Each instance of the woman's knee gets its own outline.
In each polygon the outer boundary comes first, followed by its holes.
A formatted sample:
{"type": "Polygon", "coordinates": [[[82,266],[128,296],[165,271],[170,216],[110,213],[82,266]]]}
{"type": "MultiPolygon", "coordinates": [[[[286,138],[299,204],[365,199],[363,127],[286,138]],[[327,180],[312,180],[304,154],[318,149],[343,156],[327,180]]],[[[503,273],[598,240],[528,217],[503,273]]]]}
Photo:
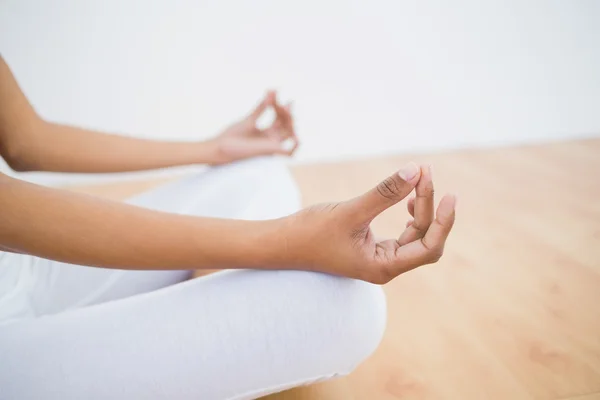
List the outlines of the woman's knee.
{"type": "Polygon", "coordinates": [[[329,327],[333,334],[330,338],[331,354],[345,361],[338,366],[347,370],[342,372],[349,372],[373,353],[379,345],[385,330],[387,319],[387,311],[385,295],[381,287],[367,282],[344,278],[332,277],[335,281],[332,285],[338,293],[336,295],[337,299],[331,303],[331,307],[324,306],[325,316],[330,323],[329,327]]]}
{"type": "Polygon", "coordinates": [[[153,189],[128,200],[132,204],[156,210],[188,215],[197,215],[226,218],[253,219],[267,219],[276,218],[296,212],[300,207],[300,194],[296,184],[283,160],[272,157],[265,157],[246,160],[221,166],[212,167],[205,171],[153,189]]]}
{"type": "Polygon", "coordinates": [[[250,219],[268,219],[277,218],[294,213],[301,208],[301,198],[299,190],[294,179],[285,163],[280,159],[273,157],[263,157],[246,160],[226,166],[218,167],[216,173],[224,180],[230,180],[235,188],[235,196],[243,202],[244,206],[239,218],[250,219]]]}
{"type": "Polygon", "coordinates": [[[306,355],[320,364],[319,369],[326,365],[327,374],[333,375],[349,373],[376,350],[384,334],[387,318],[387,312],[385,294],[380,286],[357,280],[310,272],[289,272],[294,285],[288,290],[296,290],[302,293],[299,297],[305,299],[294,308],[295,316],[300,329],[304,330],[309,338],[305,349],[306,355]]]}

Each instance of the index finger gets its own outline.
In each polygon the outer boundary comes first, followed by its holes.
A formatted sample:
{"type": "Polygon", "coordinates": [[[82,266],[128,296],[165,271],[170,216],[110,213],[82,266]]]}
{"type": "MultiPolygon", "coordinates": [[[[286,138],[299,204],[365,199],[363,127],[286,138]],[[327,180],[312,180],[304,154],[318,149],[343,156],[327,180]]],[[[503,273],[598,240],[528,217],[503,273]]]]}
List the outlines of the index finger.
{"type": "Polygon", "coordinates": [[[290,111],[289,106],[282,106],[276,99],[273,103],[273,107],[276,114],[276,118],[280,120],[283,128],[286,132],[288,136],[292,137],[296,137],[294,129],[292,116],[290,111]]]}
{"type": "Polygon", "coordinates": [[[264,97],[261,101],[251,112],[247,117],[255,121],[256,121],[275,100],[276,93],[273,91],[268,91],[264,97]]]}
{"type": "Polygon", "coordinates": [[[435,219],[431,224],[424,237],[397,248],[395,252],[395,258],[390,267],[392,269],[388,273],[394,277],[415,268],[420,266],[437,262],[442,255],[445,243],[453,226],[455,219],[455,213],[456,197],[453,195],[445,195],[442,199],[437,209],[435,219]]]}
{"type": "MultiPolygon", "coordinates": [[[[413,222],[401,235],[398,240],[399,245],[405,245],[424,236],[429,228],[434,216],[434,190],[430,166],[421,166],[421,178],[416,187],[416,197],[412,205],[412,215],[414,218],[413,222]]],[[[411,210],[411,205],[409,202],[409,213],[411,210]]]]}

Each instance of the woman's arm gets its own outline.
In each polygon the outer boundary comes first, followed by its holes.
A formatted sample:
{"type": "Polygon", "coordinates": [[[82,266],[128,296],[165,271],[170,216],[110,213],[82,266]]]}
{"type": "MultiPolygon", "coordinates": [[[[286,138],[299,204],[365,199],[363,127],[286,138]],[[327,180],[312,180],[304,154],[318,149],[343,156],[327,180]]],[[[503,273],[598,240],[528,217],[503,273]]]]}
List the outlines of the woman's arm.
{"type": "Polygon", "coordinates": [[[171,142],[148,140],[103,133],[91,130],[39,120],[33,129],[17,140],[19,149],[13,158],[16,162],[11,166],[20,171],[33,171],[99,173],[138,171],[193,164],[213,164],[217,159],[217,148],[213,142],[171,142]]]}
{"type": "Polygon", "coordinates": [[[98,199],[90,196],[34,185],[0,174],[0,246],[10,251],[30,254],[45,258],[76,264],[124,269],[182,269],[229,268],[242,266],[267,268],[269,250],[278,244],[274,232],[276,221],[247,221],[192,217],[153,211],[125,204],[98,199]]]}
{"type": "Polygon", "coordinates": [[[85,172],[90,173],[135,171],[191,164],[220,164],[247,157],[274,154],[290,154],[290,150],[282,149],[281,142],[288,137],[295,138],[288,109],[278,105],[274,94],[269,94],[250,115],[226,130],[222,135],[204,142],[170,142],[139,139],[115,135],[49,122],[40,118],[24,95],[5,61],[0,56],[0,154],[12,168],[18,171],[85,172]],[[273,126],[263,131],[256,128],[255,121],[269,107],[274,107],[277,117],[273,126]]]}
{"type": "Polygon", "coordinates": [[[366,193],[348,201],[317,205],[287,217],[269,221],[244,221],[184,216],[153,211],[60,190],[32,185],[0,174],[0,246],[19,252],[76,264],[124,269],[186,269],[227,268],[286,269],[312,270],[361,279],[376,283],[384,283],[409,270],[437,261],[442,255],[445,243],[454,222],[455,197],[445,195],[434,213],[432,174],[426,169],[410,164],[398,173],[394,174],[366,193]],[[398,239],[377,240],[370,228],[371,221],[384,210],[393,206],[416,189],[417,197],[407,205],[413,219],[398,239]]]}

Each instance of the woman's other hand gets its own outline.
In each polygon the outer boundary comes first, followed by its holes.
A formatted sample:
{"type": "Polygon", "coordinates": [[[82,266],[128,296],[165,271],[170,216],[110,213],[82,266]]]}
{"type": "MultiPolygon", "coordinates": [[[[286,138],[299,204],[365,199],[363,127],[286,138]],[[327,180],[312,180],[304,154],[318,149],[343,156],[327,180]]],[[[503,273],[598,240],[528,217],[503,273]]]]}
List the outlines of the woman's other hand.
{"type": "Polygon", "coordinates": [[[423,265],[437,262],[442,255],[445,243],[455,221],[455,196],[445,194],[434,213],[433,185],[430,168],[410,163],[397,173],[389,177],[367,193],[345,202],[316,205],[284,218],[281,239],[283,243],[285,262],[289,265],[360,279],[379,284],[386,283],[403,273],[423,265]],[[416,188],[416,197],[408,202],[409,213],[414,217],[397,239],[377,240],[370,228],[370,223],[379,214],[408,196],[416,188]]]}
{"type": "Polygon", "coordinates": [[[211,164],[216,165],[229,163],[235,161],[258,156],[273,155],[277,154],[291,156],[296,150],[299,144],[294,128],[293,118],[291,112],[291,103],[284,106],[279,104],[275,92],[270,90],[250,114],[227,128],[215,138],[208,142],[214,149],[214,160],[211,164]],[[257,121],[264,112],[271,107],[275,113],[275,119],[269,127],[260,130],[257,126],[257,121]]]}

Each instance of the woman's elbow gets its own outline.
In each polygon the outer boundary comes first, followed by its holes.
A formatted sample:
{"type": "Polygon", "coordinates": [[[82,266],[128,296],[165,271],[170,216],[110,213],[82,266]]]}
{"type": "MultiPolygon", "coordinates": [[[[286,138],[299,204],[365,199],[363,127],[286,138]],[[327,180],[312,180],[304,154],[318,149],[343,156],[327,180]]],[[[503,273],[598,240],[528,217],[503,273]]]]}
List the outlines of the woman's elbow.
{"type": "Polygon", "coordinates": [[[32,152],[28,150],[27,146],[20,143],[11,142],[5,144],[0,143],[0,154],[10,168],[17,172],[22,172],[39,171],[33,160],[32,152]]]}
{"type": "Polygon", "coordinates": [[[0,127],[0,155],[12,170],[19,172],[42,171],[39,154],[40,144],[38,143],[39,139],[37,133],[43,130],[44,126],[40,125],[44,121],[36,120],[21,124],[16,128],[8,131],[0,127]]]}

